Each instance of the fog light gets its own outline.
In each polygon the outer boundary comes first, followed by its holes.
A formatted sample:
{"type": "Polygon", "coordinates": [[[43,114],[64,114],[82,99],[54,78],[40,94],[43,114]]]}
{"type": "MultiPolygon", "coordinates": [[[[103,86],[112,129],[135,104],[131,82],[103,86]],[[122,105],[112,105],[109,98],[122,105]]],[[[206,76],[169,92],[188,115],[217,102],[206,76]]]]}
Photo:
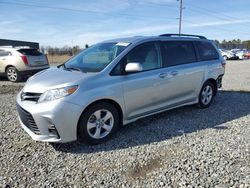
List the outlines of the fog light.
{"type": "Polygon", "coordinates": [[[49,126],[48,124],[48,129],[49,133],[50,133],[58,137],[59,139],[60,137],[56,129],[55,125],[51,124],[49,126]]]}

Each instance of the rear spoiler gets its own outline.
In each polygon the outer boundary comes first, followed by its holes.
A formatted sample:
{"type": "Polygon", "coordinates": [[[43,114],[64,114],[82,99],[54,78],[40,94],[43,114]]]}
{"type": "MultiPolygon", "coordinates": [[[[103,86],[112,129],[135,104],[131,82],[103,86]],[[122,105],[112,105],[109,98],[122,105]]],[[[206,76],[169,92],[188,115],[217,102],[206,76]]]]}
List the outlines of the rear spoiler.
{"type": "Polygon", "coordinates": [[[39,49],[39,43],[35,42],[21,41],[14,40],[4,39],[0,39],[0,46],[6,47],[7,46],[15,48],[25,48],[29,47],[27,48],[39,49]]]}

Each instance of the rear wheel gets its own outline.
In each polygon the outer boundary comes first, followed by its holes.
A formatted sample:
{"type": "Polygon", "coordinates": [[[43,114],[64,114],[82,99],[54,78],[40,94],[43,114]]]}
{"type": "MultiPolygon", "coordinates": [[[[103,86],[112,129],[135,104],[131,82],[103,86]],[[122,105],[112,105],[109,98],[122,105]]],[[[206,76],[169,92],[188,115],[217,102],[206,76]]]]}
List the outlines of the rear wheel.
{"type": "Polygon", "coordinates": [[[224,60],[228,60],[228,57],[225,55],[223,56],[224,60]]]}
{"type": "Polygon", "coordinates": [[[119,115],[117,110],[114,106],[110,104],[105,102],[101,102],[93,105],[86,109],[86,110],[82,115],[79,122],[78,127],[78,140],[81,142],[91,144],[99,144],[104,142],[108,140],[116,131],[119,126],[119,115]]]}
{"type": "Polygon", "coordinates": [[[210,106],[213,101],[215,93],[215,87],[212,83],[208,81],[208,82],[205,83],[202,88],[199,95],[199,106],[202,108],[206,108],[210,106]]]}
{"type": "Polygon", "coordinates": [[[13,82],[17,82],[21,80],[21,76],[18,71],[15,67],[8,67],[6,70],[6,75],[8,80],[13,82]]]}

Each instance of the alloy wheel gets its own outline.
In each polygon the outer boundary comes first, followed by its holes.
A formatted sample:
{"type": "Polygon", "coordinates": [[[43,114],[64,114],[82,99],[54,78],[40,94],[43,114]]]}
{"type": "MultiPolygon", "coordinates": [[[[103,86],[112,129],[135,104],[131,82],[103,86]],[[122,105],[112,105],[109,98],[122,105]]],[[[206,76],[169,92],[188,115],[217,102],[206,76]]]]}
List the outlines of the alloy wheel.
{"type": "Polygon", "coordinates": [[[107,136],[111,131],[114,125],[114,117],[112,113],[108,110],[104,109],[100,110],[98,110],[93,113],[88,120],[87,125],[87,131],[89,135],[90,136],[95,139],[101,139],[107,136]]]}
{"type": "Polygon", "coordinates": [[[204,87],[202,91],[201,98],[202,103],[205,105],[209,104],[211,102],[213,95],[212,97],[213,93],[213,90],[211,86],[209,85],[208,85],[204,87]]]}
{"type": "Polygon", "coordinates": [[[13,68],[9,68],[7,71],[7,76],[9,80],[15,82],[17,79],[17,73],[15,69],[13,68]]]}

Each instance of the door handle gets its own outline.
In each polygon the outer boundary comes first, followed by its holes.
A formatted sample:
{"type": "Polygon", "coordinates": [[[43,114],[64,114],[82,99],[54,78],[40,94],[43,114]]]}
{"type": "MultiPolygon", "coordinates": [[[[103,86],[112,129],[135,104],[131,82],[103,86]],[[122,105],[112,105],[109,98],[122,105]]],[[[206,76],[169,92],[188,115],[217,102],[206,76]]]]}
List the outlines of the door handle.
{"type": "Polygon", "coordinates": [[[161,73],[160,72],[159,77],[163,79],[164,78],[168,76],[168,74],[166,73],[161,73]]]}
{"type": "Polygon", "coordinates": [[[174,76],[178,75],[178,71],[173,71],[170,73],[173,77],[174,76]]]}

